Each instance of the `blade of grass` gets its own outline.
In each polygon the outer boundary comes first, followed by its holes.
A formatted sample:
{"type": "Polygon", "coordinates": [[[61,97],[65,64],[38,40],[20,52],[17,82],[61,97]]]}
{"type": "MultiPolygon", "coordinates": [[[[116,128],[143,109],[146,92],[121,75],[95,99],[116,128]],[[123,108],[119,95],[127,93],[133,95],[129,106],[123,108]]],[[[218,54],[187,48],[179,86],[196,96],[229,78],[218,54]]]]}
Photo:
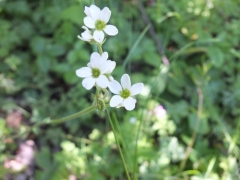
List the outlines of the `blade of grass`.
{"type": "MultiPolygon", "coordinates": [[[[126,142],[125,141],[126,138],[122,132],[120,126],[118,122],[119,122],[115,113],[112,114],[112,115],[116,129],[118,132],[118,134],[123,145],[123,150],[124,154],[128,161],[128,165],[129,163],[129,162],[133,163],[130,161],[129,153],[128,153],[129,151],[130,153],[129,148],[126,142]]],[[[132,166],[132,165],[131,163],[131,168],[132,166]]]]}
{"type": "Polygon", "coordinates": [[[118,140],[117,133],[112,120],[109,113],[108,109],[106,109],[106,112],[111,125],[114,136],[117,144],[118,148],[122,161],[125,171],[126,175],[128,180],[131,180],[128,170],[125,159],[124,158],[120,144],[118,140]]]}
{"type": "Polygon", "coordinates": [[[133,46],[125,59],[122,67],[122,71],[124,72],[127,64],[130,60],[130,58],[132,54],[138,45],[139,43],[142,39],[150,27],[150,25],[148,25],[143,31],[135,42],[133,46]]]}
{"type": "Polygon", "coordinates": [[[204,176],[205,178],[209,178],[208,177],[210,174],[216,161],[216,157],[213,157],[210,162],[208,166],[207,171],[204,176]]]}

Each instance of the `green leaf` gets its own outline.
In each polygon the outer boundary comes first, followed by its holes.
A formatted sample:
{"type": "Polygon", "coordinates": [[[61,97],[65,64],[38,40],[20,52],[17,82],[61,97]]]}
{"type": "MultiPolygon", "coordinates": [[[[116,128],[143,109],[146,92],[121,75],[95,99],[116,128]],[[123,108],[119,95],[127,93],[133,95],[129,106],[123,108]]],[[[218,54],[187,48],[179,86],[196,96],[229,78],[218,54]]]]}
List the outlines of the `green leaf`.
{"type": "Polygon", "coordinates": [[[50,150],[46,147],[45,147],[38,153],[37,153],[35,158],[38,165],[39,166],[44,169],[49,169],[47,168],[51,167],[51,163],[50,158],[51,160],[50,155],[50,150]]]}
{"type": "Polygon", "coordinates": [[[224,56],[222,52],[219,48],[215,47],[209,47],[207,50],[208,55],[214,66],[219,68],[220,67],[221,67],[224,61],[224,56]]]}
{"type": "Polygon", "coordinates": [[[46,45],[45,41],[46,40],[41,37],[35,37],[31,40],[30,45],[32,49],[35,54],[40,54],[44,53],[46,45]]]}
{"type": "Polygon", "coordinates": [[[2,165],[0,165],[0,178],[3,178],[3,180],[5,176],[6,177],[9,172],[9,170],[8,170],[2,165]]]}
{"type": "Polygon", "coordinates": [[[176,122],[179,122],[181,118],[187,116],[188,114],[189,106],[187,102],[183,100],[182,100],[180,101],[179,101],[173,104],[168,103],[166,104],[167,108],[166,108],[168,113],[171,115],[176,122]]]}
{"type": "MultiPolygon", "coordinates": [[[[198,133],[200,134],[204,134],[208,132],[209,132],[209,126],[207,120],[208,119],[200,119],[200,125],[199,123],[198,133]]],[[[197,115],[195,114],[190,114],[188,118],[188,121],[190,129],[193,131],[195,128],[196,123],[197,119],[197,115]]]]}
{"type": "Polygon", "coordinates": [[[65,47],[60,45],[49,45],[47,48],[47,53],[51,56],[55,56],[53,57],[64,55],[66,51],[65,47]]]}
{"type": "Polygon", "coordinates": [[[173,79],[169,79],[169,82],[167,88],[171,93],[179,97],[181,97],[183,93],[183,88],[182,90],[181,86],[179,86],[176,82],[175,83],[173,79]]]}
{"type": "Polygon", "coordinates": [[[21,64],[21,60],[16,56],[14,55],[12,55],[5,60],[6,65],[7,63],[8,65],[12,70],[16,70],[18,65],[21,64]]]}
{"type": "Polygon", "coordinates": [[[42,72],[48,72],[51,66],[51,57],[48,56],[43,54],[43,55],[38,56],[37,60],[37,64],[39,68],[42,72]]]}
{"type": "Polygon", "coordinates": [[[70,68],[69,64],[64,63],[60,63],[56,62],[55,64],[54,62],[54,65],[52,69],[56,72],[62,75],[63,74],[66,72],[70,71],[71,68],[70,68]]]}
{"type": "Polygon", "coordinates": [[[75,71],[76,70],[71,70],[73,71],[66,72],[64,75],[64,80],[69,84],[73,84],[77,82],[81,82],[83,80],[81,79],[80,79],[76,76],[75,71]]]}
{"type": "Polygon", "coordinates": [[[155,67],[158,67],[161,61],[161,56],[156,53],[151,52],[147,52],[142,56],[144,56],[144,60],[146,63],[155,67]]]}
{"type": "Polygon", "coordinates": [[[60,16],[61,16],[61,19],[70,21],[77,24],[81,26],[83,23],[82,21],[83,17],[83,13],[80,12],[84,12],[83,11],[82,7],[75,5],[70,7],[65,9],[60,16]]]}

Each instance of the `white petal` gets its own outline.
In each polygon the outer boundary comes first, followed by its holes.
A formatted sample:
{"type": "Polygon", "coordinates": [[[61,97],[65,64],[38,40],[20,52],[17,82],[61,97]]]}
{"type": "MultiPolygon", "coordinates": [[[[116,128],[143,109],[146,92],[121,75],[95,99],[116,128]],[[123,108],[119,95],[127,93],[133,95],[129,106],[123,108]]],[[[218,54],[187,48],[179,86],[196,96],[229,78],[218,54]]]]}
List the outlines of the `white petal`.
{"type": "Polygon", "coordinates": [[[108,78],[110,82],[114,81],[114,78],[111,76],[108,77],[108,78]]]}
{"type": "Polygon", "coordinates": [[[131,83],[130,78],[128,74],[124,74],[121,79],[121,84],[124,90],[125,89],[129,89],[129,91],[131,87],[131,83]]]}
{"type": "Polygon", "coordinates": [[[134,84],[130,89],[131,95],[132,96],[139,94],[142,90],[144,86],[144,84],[142,83],[138,83],[134,84]]]}
{"type": "Polygon", "coordinates": [[[109,64],[105,61],[101,60],[101,65],[100,63],[99,69],[102,75],[103,74],[108,74],[106,73],[110,70],[111,66],[109,66],[109,64]]]}
{"type": "Polygon", "coordinates": [[[122,89],[122,88],[119,82],[115,80],[114,80],[110,82],[109,81],[109,86],[108,87],[112,93],[117,94],[119,94],[122,89]]]}
{"type": "Polygon", "coordinates": [[[111,25],[106,25],[105,30],[104,28],[105,33],[111,36],[113,36],[117,34],[118,34],[118,30],[115,26],[111,25]]]}
{"type": "Polygon", "coordinates": [[[85,8],[84,12],[87,16],[91,17],[91,15],[89,7],[85,6],[85,8]]]}
{"type": "Polygon", "coordinates": [[[102,42],[104,38],[104,34],[103,31],[99,31],[95,30],[93,35],[94,39],[95,41],[96,39],[96,41],[101,43],[102,42]]]}
{"type": "Polygon", "coordinates": [[[116,66],[116,62],[115,61],[107,60],[107,66],[109,67],[108,70],[107,72],[106,70],[106,74],[110,74],[114,69],[116,66]]]}
{"type": "Polygon", "coordinates": [[[95,68],[100,68],[101,62],[102,62],[100,54],[96,52],[94,52],[91,54],[90,61],[90,67],[95,68]]]}
{"type": "Polygon", "coordinates": [[[90,90],[94,85],[96,81],[97,80],[92,77],[88,77],[84,79],[83,79],[82,83],[83,87],[84,87],[88,90],[90,90]]]}
{"type": "Polygon", "coordinates": [[[96,83],[99,87],[103,88],[107,88],[109,84],[109,82],[106,76],[105,75],[101,75],[96,79],[96,83]]]}
{"type": "Polygon", "coordinates": [[[122,104],[120,103],[124,100],[123,99],[122,97],[118,95],[114,95],[111,99],[110,101],[110,105],[111,107],[115,107],[119,105],[120,104],[122,104]]]}
{"type": "Polygon", "coordinates": [[[101,54],[102,59],[106,61],[108,58],[108,53],[107,52],[103,52],[102,56],[101,54]]]}
{"type": "Polygon", "coordinates": [[[78,35],[77,37],[82,40],[85,41],[90,41],[88,39],[82,38],[82,37],[78,35]]]}
{"type": "Polygon", "coordinates": [[[128,98],[124,100],[123,105],[128,111],[130,111],[134,109],[135,107],[136,99],[132,98],[133,97],[128,97],[128,98]]]}
{"type": "Polygon", "coordinates": [[[117,108],[124,107],[123,104],[123,102],[121,103],[117,106],[115,107],[117,108]]]}
{"type": "Polygon", "coordinates": [[[82,38],[83,39],[87,41],[91,41],[89,40],[93,39],[92,35],[85,31],[86,32],[81,33],[81,36],[83,37],[80,38],[80,36],[77,37],[80,39],[82,38]]]}
{"type": "Polygon", "coordinates": [[[111,15],[111,10],[110,12],[109,8],[106,7],[102,9],[100,15],[100,19],[104,21],[106,24],[109,20],[111,15]]]}
{"type": "Polygon", "coordinates": [[[85,17],[84,20],[84,24],[88,27],[93,29],[94,27],[95,29],[95,21],[90,17],[85,17]]]}
{"type": "Polygon", "coordinates": [[[82,26],[83,29],[86,29],[84,30],[90,32],[88,28],[86,26],[82,26]]]}
{"type": "Polygon", "coordinates": [[[81,68],[77,70],[76,71],[76,75],[79,77],[83,78],[88,77],[92,75],[92,69],[88,67],[84,67],[82,68],[81,68]]]}
{"type": "Polygon", "coordinates": [[[96,61],[100,61],[101,59],[101,57],[99,53],[95,52],[94,51],[91,55],[90,59],[92,62],[92,60],[96,61]]]}
{"type": "Polygon", "coordinates": [[[91,5],[90,8],[91,17],[92,17],[94,21],[95,19],[95,21],[100,18],[100,12],[101,12],[99,8],[97,6],[93,5],[91,5]]]}

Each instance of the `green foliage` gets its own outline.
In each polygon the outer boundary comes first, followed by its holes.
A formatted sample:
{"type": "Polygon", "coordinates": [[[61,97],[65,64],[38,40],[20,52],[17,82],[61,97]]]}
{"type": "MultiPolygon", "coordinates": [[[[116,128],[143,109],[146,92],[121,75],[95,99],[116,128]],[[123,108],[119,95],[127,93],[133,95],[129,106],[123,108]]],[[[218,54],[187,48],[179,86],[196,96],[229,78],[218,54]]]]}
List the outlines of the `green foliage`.
{"type": "MultiPolygon", "coordinates": [[[[132,83],[142,82],[146,85],[140,96],[139,94],[136,110],[127,113],[124,109],[111,109],[113,118],[118,121],[120,134],[119,139],[124,152],[130,174],[133,173],[136,137],[137,130],[141,120],[143,122],[138,141],[137,167],[139,179],[148,179],[235,180],[239,175],[239,163],[236,159],[240,157],[239,139],[240,121],[240,55],[239,51],[240,33],[240,2],[236,0],[225,1],[219,0],[194,0],[190,1],[162,0],[143,1],[146,12],[156,32],[156,36],[163,46],[163,51],[170,63],[169,67],[162,63],[163,54],[159,54],[156,44],[148,32],[143,33],[146,25],[135,1],[94,1],[101,8],[108,6],[112,12],[110,23],[119,28],[119,34],[114,37],[107,37],[108,41],[103,45],[103,49],[109,53],[109,59],[117,61],[117,67],[113,73],[114,78],[119,80],[124,70],[131,75],[132,83]],[[179,172],[180,166],[187,148],[191,141],[198,119],[199,123],[196,139],[183,171],[179,172]],[[167,115],[160,117],[156,115],[155,108],[160,104],[166,109],[167,115]],[[199,98],[202,94],[203,99],[202,110],[199,114],[199,98]]],[[[94,47],[76,38],[82,31],[85,4],[89,6],[92,1],[82,0],[60,1],[1,0],[0,5],[0,105],[0,161],[3,165],[4,160],[14,154],[17,149],[14,139],[10,137],[18,132],[6,125],[7,115],[16,110],[20,111],[25,118],[19,128],[19,132],[31,124],[39,122],[48,117],[53,118],[62,117],[79,111],[92,105],[91,92],[85,90],[81,84],[81,80],[75,74],[75,70],[86,65],[94,47]],[[8,136],[12,141],[7,143],[8,136]]],[[[87,114],[80,118],[60,125],[46,126],[37,129],[33,132],[38,149],[35,157],[36,163],[36,172],[35,176],[37,180],[63,180],[68,179],[70,175],[76,175],[80,179],[126,179],[115,140],[108,121],[105,114],[87,114]]],[[[0,180],[9,172],[0,164],[0,180]]]]}

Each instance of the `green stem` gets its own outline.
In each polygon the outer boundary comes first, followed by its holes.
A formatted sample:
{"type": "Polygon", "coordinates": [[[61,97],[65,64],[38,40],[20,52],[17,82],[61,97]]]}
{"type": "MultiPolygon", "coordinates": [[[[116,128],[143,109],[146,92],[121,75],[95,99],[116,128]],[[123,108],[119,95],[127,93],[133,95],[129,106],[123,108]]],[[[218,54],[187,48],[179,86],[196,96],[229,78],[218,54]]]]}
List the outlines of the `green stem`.
{"type": "Polygon", "coordinates": [[[96,84],[96,94],[95,99],[97,100],[98,99],[101,92],[101,90],[96,84]]]}
{"type": "Polygon", "coordinates": [[[100,56],[101,55],[103,54],[102,45],[98,43],[97,45],[100,56]]]}
{"type": "MultiPolygon", "coordinates": [[[[113,122],[116,128],[115,128],[118,133],[120,138],[120,142],[122,143],[123,147],[123,155],[125,155],[127,161],[130,162],[129,160],[130,158],[129,159],[129,154],[128,152],[130,151],[128,146],[126,142],[125,144],[124,138],[125,139],[120,127],[119,122],[118,124],[118,120],[115,113],[113,113],[112,116],[113,122]]],[[[130,166],[129,163],[128,166],[130,166]]]]}
{"type": "Polygon", "coordinates": [[[94,105],[89,107],[79,112],[62,118],[51,120],[50,119],[43,121],[40,122],[35,124],[30,128],[24,132],[20,134],[17,134],[13,136],[12,136],[8,138],[14,139],[19,137],[27,133],[32,131],[35,128],[39,127],[43,125],[50,124],[57,124],[72,120],[73,119],[75,119],[88,113],[89,113],[95,109],[94,105]]]}
{"type": "Polygon", "coordinates": [[[123,147],[126,151],[127,149],[126,148],[126,144],[124,140],[123,133],[122,135],[121,129],[119,124],[115,113],[112,114],[114,115],[112,115],[114,123],[116,127],[118,133],[121,141],[123,145],[123,147]]]}
{"type": "Polygon", "coordinates": [[[91,106],[77,113],[61,118],[52,120],[44,124],[57,124],[72,120],[73,119],[75,119],[90,112],[94,110],[96,108],[93,106],[91,106]]]}
{"type": "Polygon", "coordinates": [[[131,180],[131,178],[130,178],[126,163],[121,149],[119,142],[117,138],[116,132],[111,118],[109,114],[108,109],[106,109],[107,115],[111,125],[114,135],[116,141],[120,154],[124,167],[127,177],[128,180],[131,180]]]}

